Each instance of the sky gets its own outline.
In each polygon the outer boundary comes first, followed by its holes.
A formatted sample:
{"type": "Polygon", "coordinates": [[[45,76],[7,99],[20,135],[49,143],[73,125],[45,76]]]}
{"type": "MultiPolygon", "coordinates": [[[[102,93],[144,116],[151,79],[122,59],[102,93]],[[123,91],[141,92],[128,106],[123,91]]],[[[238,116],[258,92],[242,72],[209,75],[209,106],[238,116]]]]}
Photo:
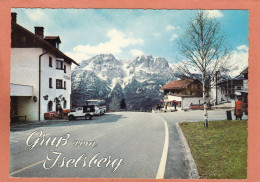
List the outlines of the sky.
{"type": "MultiPolygon", "coordinates": [[[[154,57],[161,57],[165,58],[171,63],[176,63],[179,53],[176,42],[181,36],[185,30],[189,21],[195,16],[198,10],[154,10],[132,9],[34,9],[16,8],[11,11],[17,13],[17,23],[34,33],[34,26],[44,26],[44,36],[60,36],[61,41],[60,48],[63,52],[80,63],[82,61],[99,54],[112,54],[118,59],[132,59],[137,56],[144,55],[151,55],[154,57]]],[[[248,26],[249,12],[246,10],[208,10],[209,17],[214,19],[220,23],[222,29],[225,33],[232,49],[231,53],[236,60],[248,65],[248,26]]]]}

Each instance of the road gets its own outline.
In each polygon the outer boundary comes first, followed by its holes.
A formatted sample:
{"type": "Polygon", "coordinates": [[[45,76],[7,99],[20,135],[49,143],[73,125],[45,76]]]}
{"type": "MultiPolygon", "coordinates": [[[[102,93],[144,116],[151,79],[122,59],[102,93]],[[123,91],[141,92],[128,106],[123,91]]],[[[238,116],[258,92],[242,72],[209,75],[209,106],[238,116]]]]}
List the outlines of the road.
{"type": "Polygon", "coordinates": [[[184,150],[174,123],[164,119],[158,114],[138,112],[117,112],[105,114],[104,116],[95,117],[91,120],[61,121],[56,121],[24,124],[11,127],[10,140],[10,177],[66,177],[70,178],[74,177],[89,178],[143,178],[147,179],[164,178],[190,178],[188,166],[185,156],[184,150]],[[79,146],[79,141],[84,142],[85,146],[79,146]]]}

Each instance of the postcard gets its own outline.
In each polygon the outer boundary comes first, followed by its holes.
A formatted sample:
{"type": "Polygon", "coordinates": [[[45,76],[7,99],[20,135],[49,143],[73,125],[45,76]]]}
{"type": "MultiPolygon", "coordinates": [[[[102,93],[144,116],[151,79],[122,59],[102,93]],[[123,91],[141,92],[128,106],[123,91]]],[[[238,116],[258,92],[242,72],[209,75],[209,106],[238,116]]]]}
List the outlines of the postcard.
{"type": "Polygon", "coordinates": [[[250,122],[254,123],[256,111],[251,107],[258,99],[253,99],[252,94],[257,95],[257,89],[252,87],[256,80],[257,69],[257,65],[250,57],[255,45],[250,42],[254,33],[250,28],[254,10],[231,8],[168,8],[146,8],[102,7],[37,7],[33,5],[26,7],[12,6],[9,10],[8,27],[10,40],[8,49],[9,65],[6,95],[8,111],[4,116],[10,120],[4,134],[9,146],[4,155],[8,156],[3,164],[7,165],[4,176],[6,181],[15,180],[28,181],[47,180],[72,180],[111,181],[168,180],[172,181],[185,180],[247,180],[252,181],[254,172],[251,151],[255,150],[250,142],[254,133],[250,122]]]}

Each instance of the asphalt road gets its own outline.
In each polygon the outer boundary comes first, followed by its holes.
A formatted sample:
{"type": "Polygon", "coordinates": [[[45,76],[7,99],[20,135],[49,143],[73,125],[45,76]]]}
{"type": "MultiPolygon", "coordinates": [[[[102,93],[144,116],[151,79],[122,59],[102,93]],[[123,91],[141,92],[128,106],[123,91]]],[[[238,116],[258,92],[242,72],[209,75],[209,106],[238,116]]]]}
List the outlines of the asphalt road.
{"type": "Polygon", "coordinates": [[[11,127],[10,140],[10,177],[63,177],[72,178],[76,177],[87,178],[144,178],[148,179],[163,178],[190,178],[182,144],[177,133],[176,126],[173,122],[169,122],[157,114],[136,112],[120,112],[116,113],[110,113],[99,117],[95,117],[91,120],[62,121],[58,121],[24,124],[11,127]],[[85,146],[79,146],[80,142],[85,146]]]}

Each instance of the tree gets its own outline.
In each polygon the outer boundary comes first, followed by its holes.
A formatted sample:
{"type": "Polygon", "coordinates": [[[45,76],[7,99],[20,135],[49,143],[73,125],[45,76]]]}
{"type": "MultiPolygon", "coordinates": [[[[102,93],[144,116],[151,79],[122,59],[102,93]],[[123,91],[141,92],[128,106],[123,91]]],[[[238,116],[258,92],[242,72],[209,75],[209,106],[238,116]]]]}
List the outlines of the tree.
{"type": "Polygon", "coordinates": [[[112,109],[112,110],[117,111],[117,104],[118,102],[116,97],[115,94],[112,98],[112,104],[111,102],[112,107],[111,105],[112,109]]]}
{"type": "Polygon", "coordinates": [[[206,92],[209,86],[210,78],[218,71],[225,70],[223,69],[227,66],[227,62],[230,57],[230,50],[226,40],[226,36],[222,31],[219,23],[213,19],[209,17],[206,11],[200,10],[194,18],[188,23],[187,28],[181,37],[178,42],[178,47],[181,54],[186,58],[185,63],[182,67],[182,72],[186,74],[190,74],[191,72],[190,68],[197,68],[200,77],[203,85],[203,93],[204,115],[204,125],[207,129],[208,125],[208,118],[206,96],[206,92]]]}
{"type": "Polygon", "coordinates": [[[120,109],[126,109],[126,107],[125,98],[123,98],[120,103],[120,109]]]}

